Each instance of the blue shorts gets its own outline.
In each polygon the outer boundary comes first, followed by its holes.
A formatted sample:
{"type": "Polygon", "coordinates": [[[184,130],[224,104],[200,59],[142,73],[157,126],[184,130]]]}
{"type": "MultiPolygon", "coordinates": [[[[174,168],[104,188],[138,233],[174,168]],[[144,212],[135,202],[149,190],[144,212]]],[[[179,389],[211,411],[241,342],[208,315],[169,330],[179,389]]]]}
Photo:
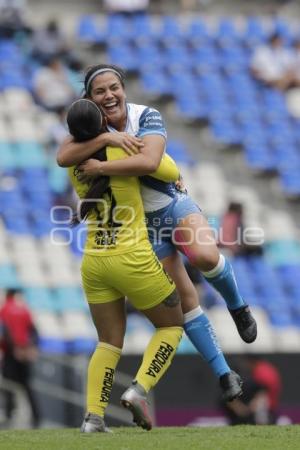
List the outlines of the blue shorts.
{"type": "Polygon", "coordinates": [[[145,213],[149,239],[156,254],[159,259],[162,259],[176,252],[176,247],[172,240],[173,230],[175,230],[180,220],[191,214],[202,212],[197,204],[186,194],[177,194],[170,204],[166,207],[153,212],[145,213]]]}

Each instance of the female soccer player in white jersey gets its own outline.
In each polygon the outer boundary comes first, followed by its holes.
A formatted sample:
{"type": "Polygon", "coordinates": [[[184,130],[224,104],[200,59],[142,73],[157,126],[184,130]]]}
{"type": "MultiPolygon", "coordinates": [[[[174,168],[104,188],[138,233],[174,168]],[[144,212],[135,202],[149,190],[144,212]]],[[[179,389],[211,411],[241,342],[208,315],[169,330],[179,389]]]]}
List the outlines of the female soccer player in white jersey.
{"type": "Polygon", "coordinates": [[[193,264],[197,266],[207,280],[221,293],[236,324],[240,335],[245,342],[253,342],[256,337],[256,323],[249,310],[240,295],[230,263],[219,252],[213,239],[213,235],[205,218],[198,207],[187,194],[178,192],[174,183],[157,183],[147,176],[156,169],[164,153],[166,144],[166,133],[160,113],[152,108],[127,102],[124,87],[124,74],[118,67],[107,65],[98,65],[89,69],[85,78],[85,95],[99,106],[106,117],[107,125],[109,131],[82,145],[77,143],[70,137],[66,138],[59,150],[57,158],[59,165],[64,166],[79,164],[91,157],[96,150],[107,145],[120,146],[132,156],[126,159],[102,162],[91,159],[82,164],[81,168],[87,176],[111,175],[130,176],[141,176],[141,193],[149,227],[158,229],[168,224],[167,233],[160,243],[152,242],[153,246],[165,268],[174,281],[180,294],[185,323],[184,330],[202,356],[210,365],[215,374],[219,377],[225,400],[231,400],[241,393],[239,376],[231,371],[217,342],[214,331],[208,319],[200,307],[197,293],[186,272],[177,250],[184,252],[193,264]],[[191,240],[190,235],[197,236],[197,240],[191,240]],[[176,245],[172,241],[176,234],[176,245]]]}

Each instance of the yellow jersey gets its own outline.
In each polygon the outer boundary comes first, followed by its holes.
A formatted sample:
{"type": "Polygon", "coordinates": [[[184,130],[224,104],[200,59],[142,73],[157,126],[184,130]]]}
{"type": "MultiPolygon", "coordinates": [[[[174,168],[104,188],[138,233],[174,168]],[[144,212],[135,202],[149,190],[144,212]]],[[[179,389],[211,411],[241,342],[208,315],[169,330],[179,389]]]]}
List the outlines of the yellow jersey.
{"type": "MultiPolygon", "coordinates": [[[[87,218],[87,237],[84,252],[91,255],[106,256],[116,255],[132,251],[139,245],[144,242],[148,244],[148,235],[145,221],[143,204],[140,192],[140,185],[137,177],[129,176],[110,176],[109,186],[102,198],[97,199],[96,207],[89,211],[87,218]]],[[[162,159],[160,165],[157,170],[152,176],[166,182],[175,182],[179,177],[179,171],[175,163],[169,155],[165,154],[162,159]]],[[[72,184],[78,195],[82,201],[89,201],[85,197],[90,187],[92,182],[82,182],[78,180],[76,167],[72,166],[67,170],[72,184]]],[[[106,156],[107,160],[118,160],[129,156],[120,148],[106,147],[106,156]]]]}

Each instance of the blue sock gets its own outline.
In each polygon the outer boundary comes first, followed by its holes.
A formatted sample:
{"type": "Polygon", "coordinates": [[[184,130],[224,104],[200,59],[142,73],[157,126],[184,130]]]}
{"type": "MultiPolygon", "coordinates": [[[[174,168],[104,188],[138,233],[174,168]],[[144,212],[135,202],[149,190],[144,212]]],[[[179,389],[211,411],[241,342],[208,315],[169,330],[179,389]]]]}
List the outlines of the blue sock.
{"type": "Polygon", "coordinates": [[[219,377],[230,371],[218,342],[213,328],[207,317],[203,312],[200,307],[200,306],[185,314],[184,315],[184,329],[186,334],[202,357],[210,366],[217,377],[219,377]]]}
{"type": "Polygon", "coordinates": [[[208,272],[202,272],[203,275],[208,282],[221,294],[224,299],[226,303],[228,308],[232,310],[237,309],[246,305],[240,294],[238,288],[232,267],[226,258],[221,254],[219,261],[215,268],[208,272]]]}

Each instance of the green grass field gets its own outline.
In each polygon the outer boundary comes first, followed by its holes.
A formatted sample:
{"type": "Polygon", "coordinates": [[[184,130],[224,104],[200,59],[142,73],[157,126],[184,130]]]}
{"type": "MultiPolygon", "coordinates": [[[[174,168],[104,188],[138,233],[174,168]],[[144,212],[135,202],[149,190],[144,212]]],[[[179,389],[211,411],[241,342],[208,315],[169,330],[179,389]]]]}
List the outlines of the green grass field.
{"type": "Polygon", "coordinates": [[[18,430],[0,431],[0,449],[11,450],[100,450],[198,450],[207,450],[300,450],[300,426],[294,426],[252,426],[218,427],[200,428],[196,427],[156,428],[149,432],[134,428],[113,428],[113,434],[101,434],[81,435],[77,429],[29,430],[18,430]]]}

